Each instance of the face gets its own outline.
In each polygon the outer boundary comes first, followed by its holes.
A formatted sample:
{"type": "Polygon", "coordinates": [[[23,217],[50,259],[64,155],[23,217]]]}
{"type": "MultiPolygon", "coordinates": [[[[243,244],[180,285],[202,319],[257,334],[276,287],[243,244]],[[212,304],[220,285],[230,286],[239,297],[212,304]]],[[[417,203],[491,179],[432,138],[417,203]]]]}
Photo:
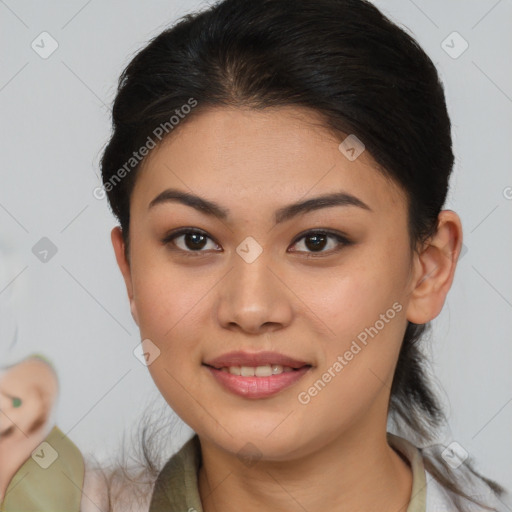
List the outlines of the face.
{"type": "Polygon", "coordinates": [[[234,454],[250,441],[267,459],[284,460],[311,453],[337,437],[366,434],[385,428],[390,387],[407,320],[406,316],[415,278],[407,225],[407,200],[397,185],[380,174],[367,150],[351,161],[338,147],[342,140],[326,131],[310,111],[288,108],[260,111],[225,108],[206,111],[184,123],[164,144],[151,151],[140,171],[130,201],[130,264],[125,263],[118,239],[116,255],[125,279],[133,314],[150,354],[149,372],[165,399],[178,415],[203,438],[234,454]],[[176,191],[214,203],[219,209],[214,215],[211,206],[196,207],[177,199],[176,191]],[[273,352],[267,359],[229,359],[225,354],[240,352],[250,355],[273,352]],[[338,193],[337,201],[314,202],[315,198],[338,193]],[[287,208],[296,202],[310,207],[287,208]],[[226,365],[234,367],[228,371],[217,368],[226,365]],[[279,366],[301,367],[293,370],[279,366]]]}

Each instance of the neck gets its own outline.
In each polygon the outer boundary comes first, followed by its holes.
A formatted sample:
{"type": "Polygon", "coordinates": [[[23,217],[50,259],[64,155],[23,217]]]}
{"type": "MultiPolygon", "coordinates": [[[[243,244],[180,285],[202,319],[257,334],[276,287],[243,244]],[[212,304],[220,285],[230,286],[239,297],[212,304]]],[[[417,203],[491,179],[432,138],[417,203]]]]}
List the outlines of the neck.
{"type": "Polygon", "coordinates": [[[330,510],[355,512],[373,510],[384,512],[406,512],[412,489],[412,472],[408,464],[388,445],[385,427],[376,436],[374,423],[371,429],[353,429],[325,444],[320,449],[293,461],[266,461],[262,459],[252,466],[243,466],[235,455],[227,453],[209,442],[201,441],[203,463],[199,472],[199,490],[204,511],[211,512],[217,510],[254,512],[262,510],[287,511],[291,509],[313,511],[324,510],[328,503],[330,510]]]}

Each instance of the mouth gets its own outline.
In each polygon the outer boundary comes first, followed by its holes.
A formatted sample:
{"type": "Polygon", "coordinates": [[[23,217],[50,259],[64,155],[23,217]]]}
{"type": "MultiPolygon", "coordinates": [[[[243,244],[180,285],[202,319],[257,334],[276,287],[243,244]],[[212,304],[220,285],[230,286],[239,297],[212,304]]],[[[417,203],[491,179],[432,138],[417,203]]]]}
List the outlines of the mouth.
{"type": "Polygon", "coordinates": [[[272,365],[252,366],[224,366],[219,368],[203,363],[203,367],[210,373],[216,383],[220,385],[222,389],[240,397],[251,399],[256,399],[269,398],[294,385],[311,370],[312,366],[307,364],[297,368],[276,364],[272,365]]]}
{"type": "Polygon", "coordinates": [[[298,360],[286,355],[275,352],[252,352],[238,351],[224,354],[213,359],[207,360],[203,364],[220,370],[223,368],[231,369],[229,368],[250,368],[259,369],[259,373],[264,372],[263,376],[269,376],[264,373],[269,371],[267,367],[270,367],[271,375],[273,371],[280,374],[280,367],[284,369],[288,368],[292,370],[296,370],[308,365],[311,366],[308,362],[298,360]]]}
{"type": "Polygon", "coordinates": [[[253,353],[241,352],[233,352],[203,363],[202,365],[222,388],[234,394],[245,398],[256,399],[267,398],[280,392],[298,382],[314,366],[310,364],[281,354],[268,352],[253,353]]]}

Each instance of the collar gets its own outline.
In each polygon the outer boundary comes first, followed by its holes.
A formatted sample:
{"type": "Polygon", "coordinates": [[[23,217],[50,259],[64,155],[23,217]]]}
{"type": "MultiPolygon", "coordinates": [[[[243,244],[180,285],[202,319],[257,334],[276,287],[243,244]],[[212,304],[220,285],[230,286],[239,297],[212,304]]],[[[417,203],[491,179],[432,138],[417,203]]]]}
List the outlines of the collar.
{"type": "MultiPolygon", "coordinates": [[[[194,510],[198,512],[203,512],[198,486],[198,473],[201,462],[201,454],[199,438],[196,433],[165,465],[159,474],[155,483],[150,505],[149,512],[162,512],[168,510],[194,510]]],[[[388,432],[387,437],[389,445],[409,462],[413,476],[413,481],[410,502],[406,512],[426,512],[426,475],[421,452],[411,443],[405,439],[388,432]]]]}
{"type": "Polygon", "coordinates": [[[0,504],[0,512],[34,511],[47,512],[62,510],[72,512],[79,512],[85,468],[83,457],[79,449],[58,427],[54,426],[45,439],[32,453],[15,474],[7,487],[4,499],[0,504]]]}

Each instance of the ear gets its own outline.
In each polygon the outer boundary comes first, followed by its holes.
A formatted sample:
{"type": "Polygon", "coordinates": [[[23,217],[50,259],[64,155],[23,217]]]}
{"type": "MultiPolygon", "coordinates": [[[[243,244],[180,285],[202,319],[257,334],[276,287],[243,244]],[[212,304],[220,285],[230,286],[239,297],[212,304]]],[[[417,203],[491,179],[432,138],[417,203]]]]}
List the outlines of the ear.
{"type": "Polygon", "coordinates": [[[130,264],[126,257],[126,249],[122,231],[119,225],[111,230],[111,239],[114,250],[117,263],[124,279],[130,304],[131,313],[133,318],[137,325],[139,325],[138,316],[136,306],[134,299],[133,286],[131,274],[130,264]]]}
{"type": "Polygon", "coordinates": [[[442,210],[438,217],[437,231],[424,245],[414,257],[413,286],[407,310],[407,318],[411,323],[422,324],[426,323],[437,317],[443,306],[448,292],[453,281],[455,270],[462,245],[462,228],[460,220],[457,214],[450,210],[442,210]]]}

